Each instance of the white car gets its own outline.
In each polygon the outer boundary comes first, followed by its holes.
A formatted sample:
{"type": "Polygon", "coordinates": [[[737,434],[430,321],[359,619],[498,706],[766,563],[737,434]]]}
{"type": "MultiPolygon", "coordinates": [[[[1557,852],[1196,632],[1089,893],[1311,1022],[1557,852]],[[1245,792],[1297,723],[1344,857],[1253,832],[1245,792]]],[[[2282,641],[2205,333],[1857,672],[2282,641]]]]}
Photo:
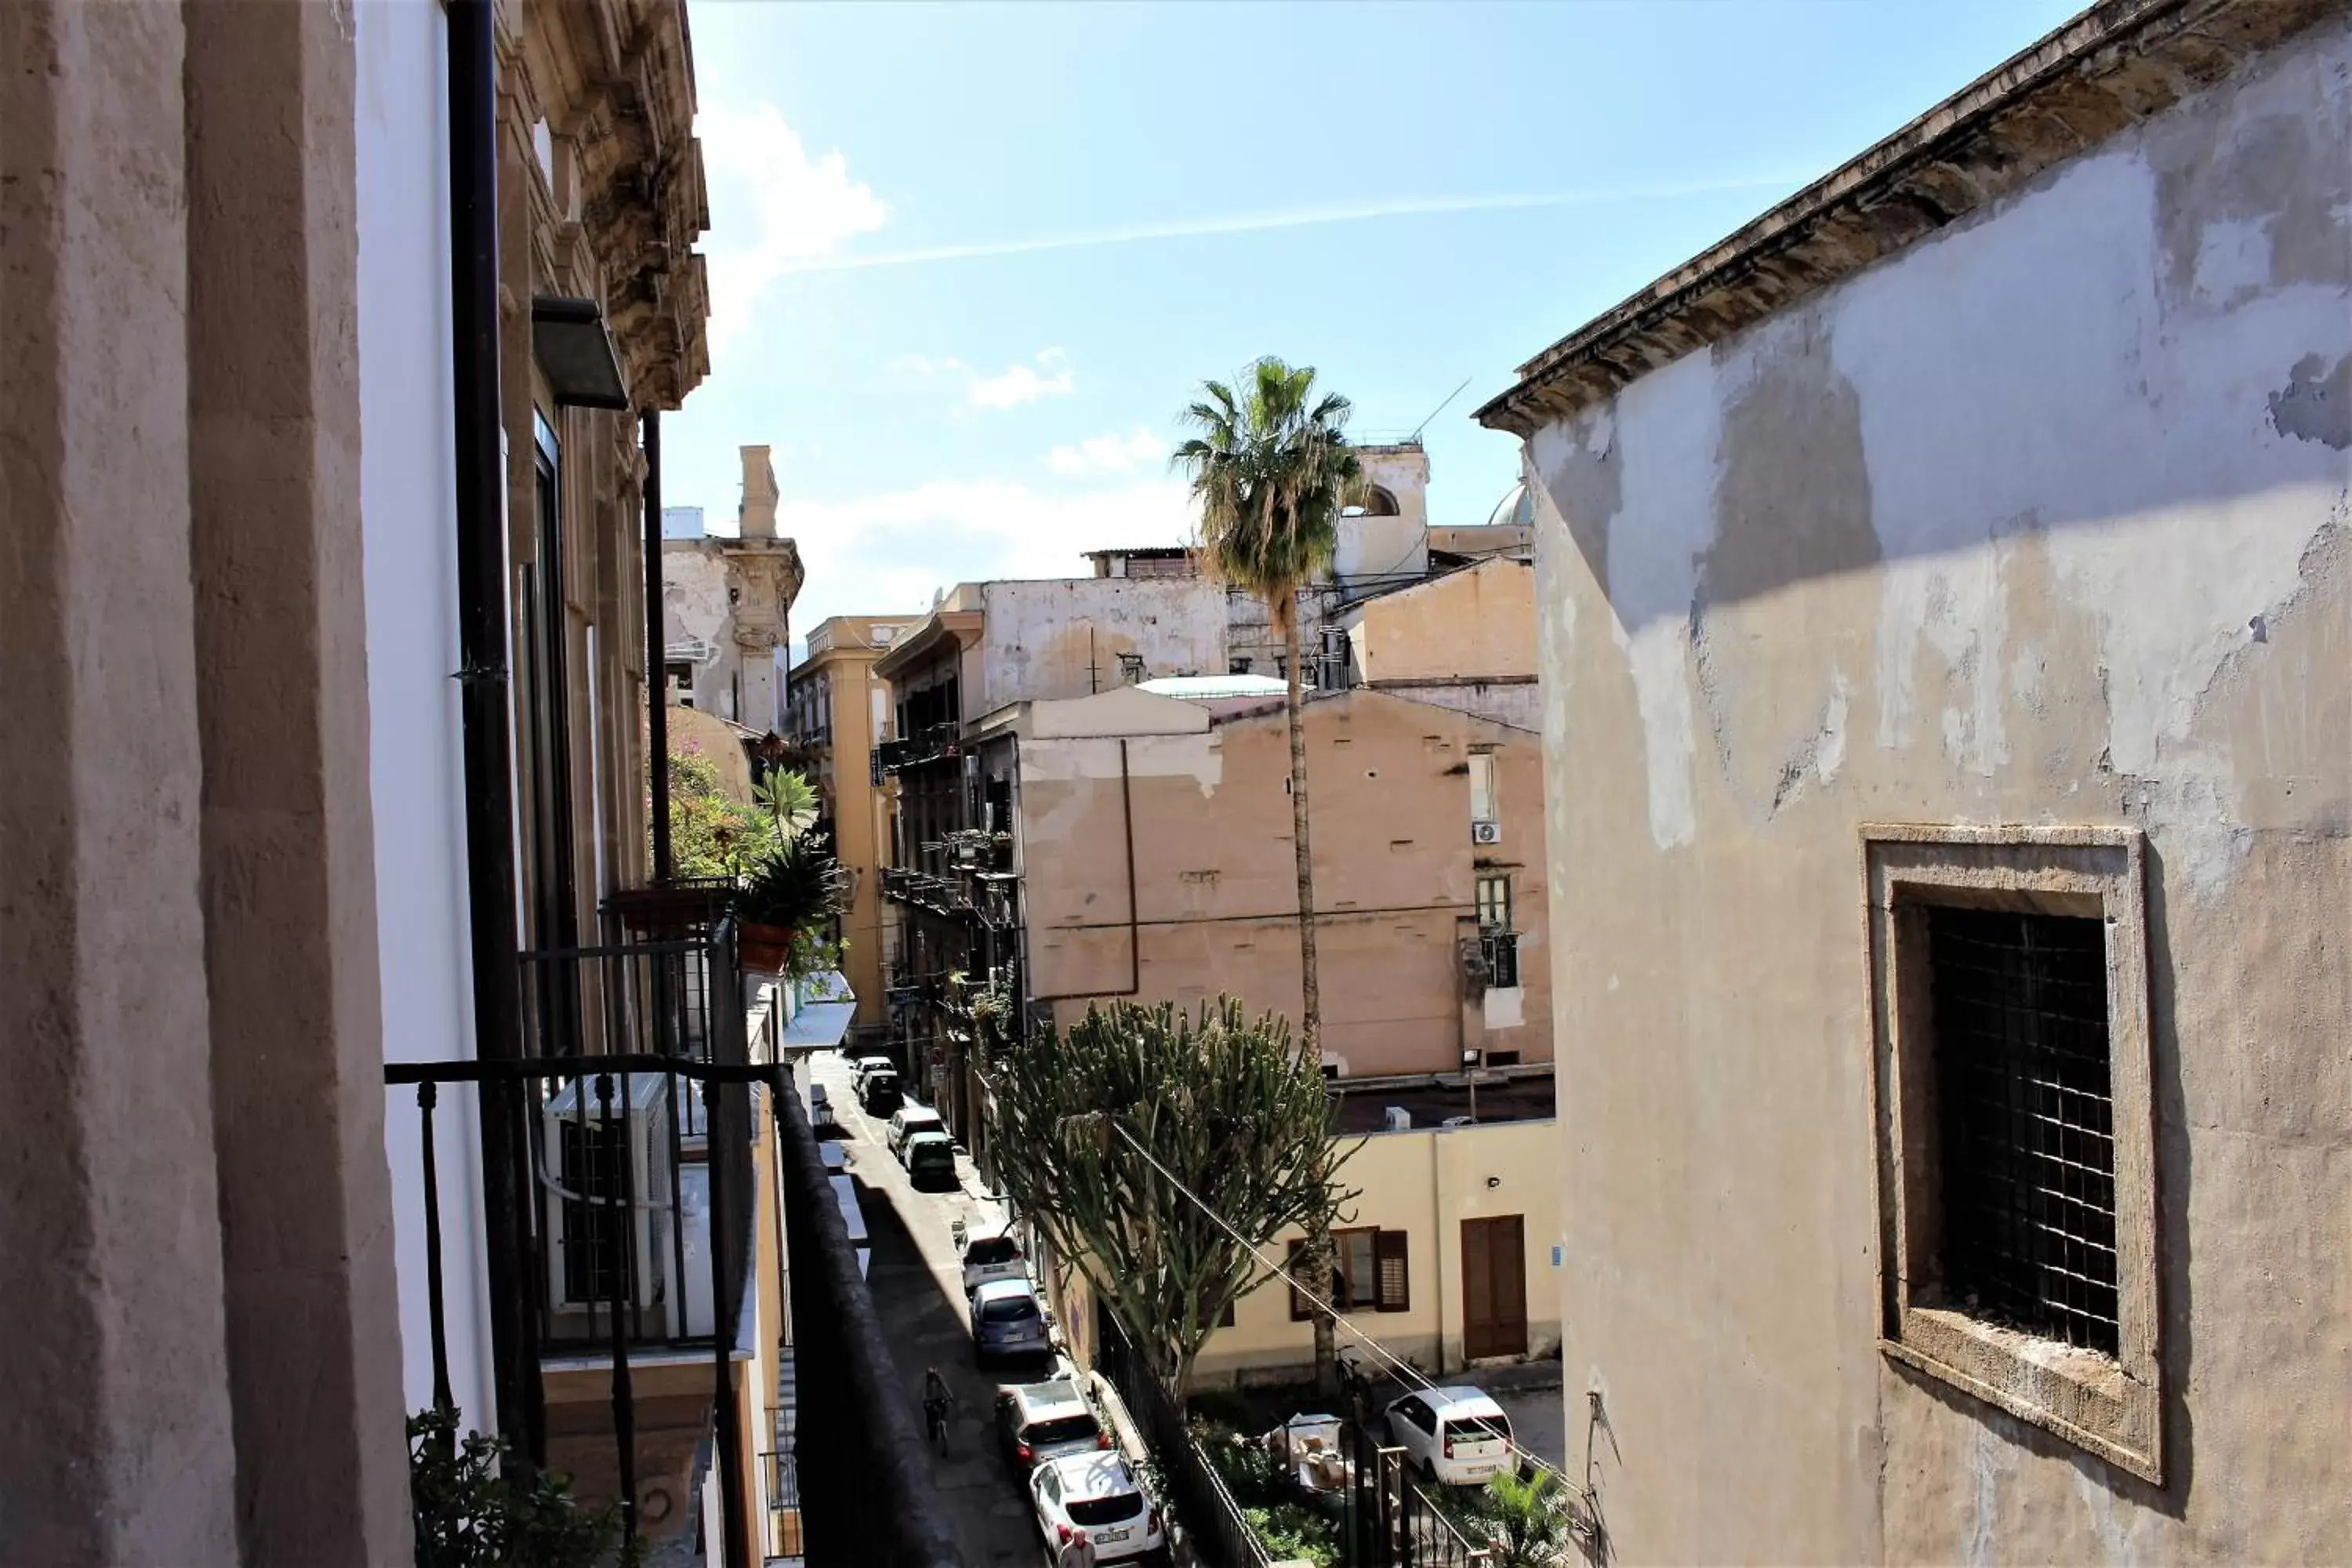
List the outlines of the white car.
{"type": "Polygon", "coordinates": [[[999,1225],[967,1237],[961,1245],[964,1292],[970,1297],[985,1284],[1000,1280],[1027,1281],[1026,1258],[1018,1237],[1007,1226],[999,1225]]]}
{"type": "Polygon", "coordinates": [[[1408,1394],[1391,1402],[1384,1411],[1390,1444],[1406,1449],[1407,1462],[1425,1479],[1454,1485],[1483,1485],[1511,1465],[1513,1434],[1507,1415],[1496,1402],[1475,1386],[1461,1385],[1408,1394]]]}
{"type": "Polygon", "coordinates": [[[1030,1475],[1030,1490],[1041,1530],[1049,1549],[1057,1553],[1079,1533],[1086,1533],[1099,1563],[1124,1561],[1159,1552],[1166,1544],[1160,1511],[1140,1489],[1122,1457],[1114,1452],[1100,1452],[1044,1460],[1030,1475]]]}
{"type": "Polygon", "coordinates": [[[945,1133],[943,1121],[934,1110],[911,1101],[904,1101],[891,1118],[885,1134],[886,1146],[894,1153],[902,1155],[907,1141],[919,1132],[945,1133]]]}
{"type": "Polygon", "coordinates": [[[895,1065],[889,1058],[878,1055],[868,1055],[856,1058],[852,1064],[853,1086],[862,1095],[866,1079],[877,1070],[895,1070],[895,1065]]]}

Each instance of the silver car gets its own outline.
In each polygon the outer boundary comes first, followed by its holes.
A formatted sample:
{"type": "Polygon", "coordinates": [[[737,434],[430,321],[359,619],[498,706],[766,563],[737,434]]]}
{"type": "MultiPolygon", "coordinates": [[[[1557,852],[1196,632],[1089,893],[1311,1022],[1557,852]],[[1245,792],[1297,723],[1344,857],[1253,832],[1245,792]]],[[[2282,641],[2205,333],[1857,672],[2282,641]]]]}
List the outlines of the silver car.
{"type": "Polygon", "coordinates": [[[1043,1359],[1051,1355],[1051,1334],[1045,1312],[1033,1288],[1026,1281],[999,1280],[982,1285],[971,1300],[971,1325],[976,1362],[982,1365],[1012,1359],[1043,1359]]]}

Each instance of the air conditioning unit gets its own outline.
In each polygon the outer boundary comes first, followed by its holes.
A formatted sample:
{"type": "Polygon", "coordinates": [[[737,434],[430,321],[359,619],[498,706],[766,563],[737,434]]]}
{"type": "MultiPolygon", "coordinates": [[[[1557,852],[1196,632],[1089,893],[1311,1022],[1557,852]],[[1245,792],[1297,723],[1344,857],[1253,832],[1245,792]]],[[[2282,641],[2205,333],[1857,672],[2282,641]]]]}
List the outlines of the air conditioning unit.
{"type": "Polygon", "coordinates": [[[1499,823],[1491,821],[1474,821],[1472,825],[1472,842],[1476,845],[1496,845],[1500,843],[1499,823]]]}
{"type": "MultiPolygon", "coordinates": [[[[667,1075],[639,1074],[626,1079],[626,1101],[611,1103],[609,1123],[593,1073],[573,1079],[543,1105],[542,1185],[551,1305],[559,1311],[609,1310],[617,1291],[641,1313],[667,1307],[666,1328],[672,1336],[692,1331],[679,1321],[672,1184],[676,1142],[671,1133],[670,1080],[667,1075]],[[615,1282],[614,1268],[625,1267],[627,1280],[615,1282]]],[[[697,1089],[682,1081],[677,1087],[681,1109],[697,1089]]]]}
{"type": "Polygon", "coordinates": [[[1383,1117],[1384,1130],[1391,1132],[1410,1131],[1412,1127],[1412,1114],[1405,1107],[1391,1106],[1384,1109],[1383,1117]]]}

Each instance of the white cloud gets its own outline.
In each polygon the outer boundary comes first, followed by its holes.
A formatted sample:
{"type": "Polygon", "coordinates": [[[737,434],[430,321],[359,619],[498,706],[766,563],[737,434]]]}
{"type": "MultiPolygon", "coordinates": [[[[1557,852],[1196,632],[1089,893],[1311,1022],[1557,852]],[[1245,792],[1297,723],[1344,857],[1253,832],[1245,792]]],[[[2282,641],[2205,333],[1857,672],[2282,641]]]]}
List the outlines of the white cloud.
{"type": "Polygon", "coordinates": [[[702,247],[708,264],[711,306],[708,329],[714,353],[723,353],[754,318],[761,293],[779,278],[823,260],[851,237],[881,229],[889,208],[869,186],[852,178],[838,150],[813,157],[775,104],[763,101],[743,110],[704,107],[696,123],[705,162],[712,219],[702,247]]]}
{"type": "Polygon", "coordinates": [[[1035,355],[1035,366],[1018,363],[997,375],[973,380],[968,390],[968,399],[973,406],[992,409],[1010,409],[1047,396],[1065,395],[1075,390],[1075,376],[1062,350],[1050,347],[1035,355]]]}
{"type": "Polygon", "coordinates": [[[1135,480],[1068,491],[1048,490],[1013,479],[938,480],[901,490],[832,500],[786,500],[780,508],[779,531],[795,539],[807,570],[805,585],[793,610],[793,624],[803,629],[834,614],[911,614],[929,607],[935,591],[966,580],[1083,575],[1091,571],[1083,552],[1100,548],[1181,543],[1192,534],[1192,510],[1185,487],[1174,479],[1135,480]]]}
{"type": "Polygon", "coordinates": [[[959,386],[963,403],[970,407],[1002,411],[1050,396],[1066,395],[1075,390],[1075,374],[1062,348],[1048,348],[1034,355],[1034,363],[1017,363],[996,375],[984,376],[970,363],[958,358],[904,355],[891,359],[883,367],[885,378],[894,383],[913,387],[943,381],[959,386]]]}
{"type": "Polygon", "coordinates": [[[1080,477],[1129,472],[1164,463],[1172,448],[1167,438],[1140,425],[1126,435],[1108,434],[1054,447],[1046,458],[1049,468],[1057,473],[1080,477]]]}

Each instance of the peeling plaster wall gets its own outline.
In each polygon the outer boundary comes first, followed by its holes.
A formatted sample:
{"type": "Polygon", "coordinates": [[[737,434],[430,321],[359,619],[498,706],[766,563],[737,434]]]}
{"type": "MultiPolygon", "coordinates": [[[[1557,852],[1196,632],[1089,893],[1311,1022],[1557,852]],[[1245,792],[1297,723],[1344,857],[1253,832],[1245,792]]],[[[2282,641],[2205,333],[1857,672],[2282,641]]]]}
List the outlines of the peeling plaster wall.
{"type": "Polygon", "coordinates": [[[1960,223],[1531,437],[1562,1075],[1567,1398],[1601,1389],[1613,1434],[1599,1475],[1604,1515],[1622,1561],[2317,1561],[2339,1558],[2352,1530],[2343,1447],[2352,1422],[2352,981],[2344,944],[2352,890],[2352,46],[2343,23],[2327,25],[1960,223]],[[1856,827],[1870,821],[2136,824],[2148,833],[2168,1484],[2154,1488],[1879,1357],[1867,984],[1856,827]]]}
{"type": "Polygon", "coordinates": [[[1081,697],[1123,684],[1119,654],[1138,654],[1143,661],[1145,678],[1182,674],[1216,675],[1225,673],[1226,594],[1222,586],[1195,578],[1076,578],[989,583],[982,586],[986,619],[984,642],[967,658],[964,710],[967,719],[1021,701],[1081,697]],[[980,665],[978,684],[971,683],[970,666],[976,654],[980,665]]]}
{"type": "Polygon", "coordinates": [[[667,646],[693,637],[717,647],[717,658],[696,668],[693,689],[695,708],[738,722],[735,690],[741,658],[734,638],[734,619],[729,596],[727,566],[717,540],[666,541],[663,546],[664,638],[667,646]]]}
{"type": "MultiPolygon", "coordinates": [[[[1343,1058],[1350,1076],[1457,1070],[1464,1042],[1538,1061],[1551,1057],[1547,902],[1536,806],[1541,796],[1540,755],[1534,736],[1445,710],[1360,690],[1311,702],[1307,728],[1325,1048],[1343,1058]],[[1462,998],[1456,942],[1473,915],[1473,881],[1482,859],[1514,877],[1521,941],[1523,1024],[1491,1027],[1462,998]],[[1471,846],[1466,754],[1473,744],[1497,748],[1502,843],[1471,846]]],[[[1132,800],[1140,998],[1191,1005],[1223,993],[1296,1019],[1300,997],[1286,723],[1280,708],[1190,733],[1168,733],[1139,706],[1127,743],[1127,798],[1132,800]]],[[[1119,739],[1115,734],[1053,735],[1044,721],[1020,741],[1021,854],[1032,994],[1059,997],[1062,1020],[1084,1015],[1086,996],[1124,994],[1131,974],[1119,739]]],[[[1182,710],[1193,705],[1150,698],[1156,706],[1182,710]]]]}

